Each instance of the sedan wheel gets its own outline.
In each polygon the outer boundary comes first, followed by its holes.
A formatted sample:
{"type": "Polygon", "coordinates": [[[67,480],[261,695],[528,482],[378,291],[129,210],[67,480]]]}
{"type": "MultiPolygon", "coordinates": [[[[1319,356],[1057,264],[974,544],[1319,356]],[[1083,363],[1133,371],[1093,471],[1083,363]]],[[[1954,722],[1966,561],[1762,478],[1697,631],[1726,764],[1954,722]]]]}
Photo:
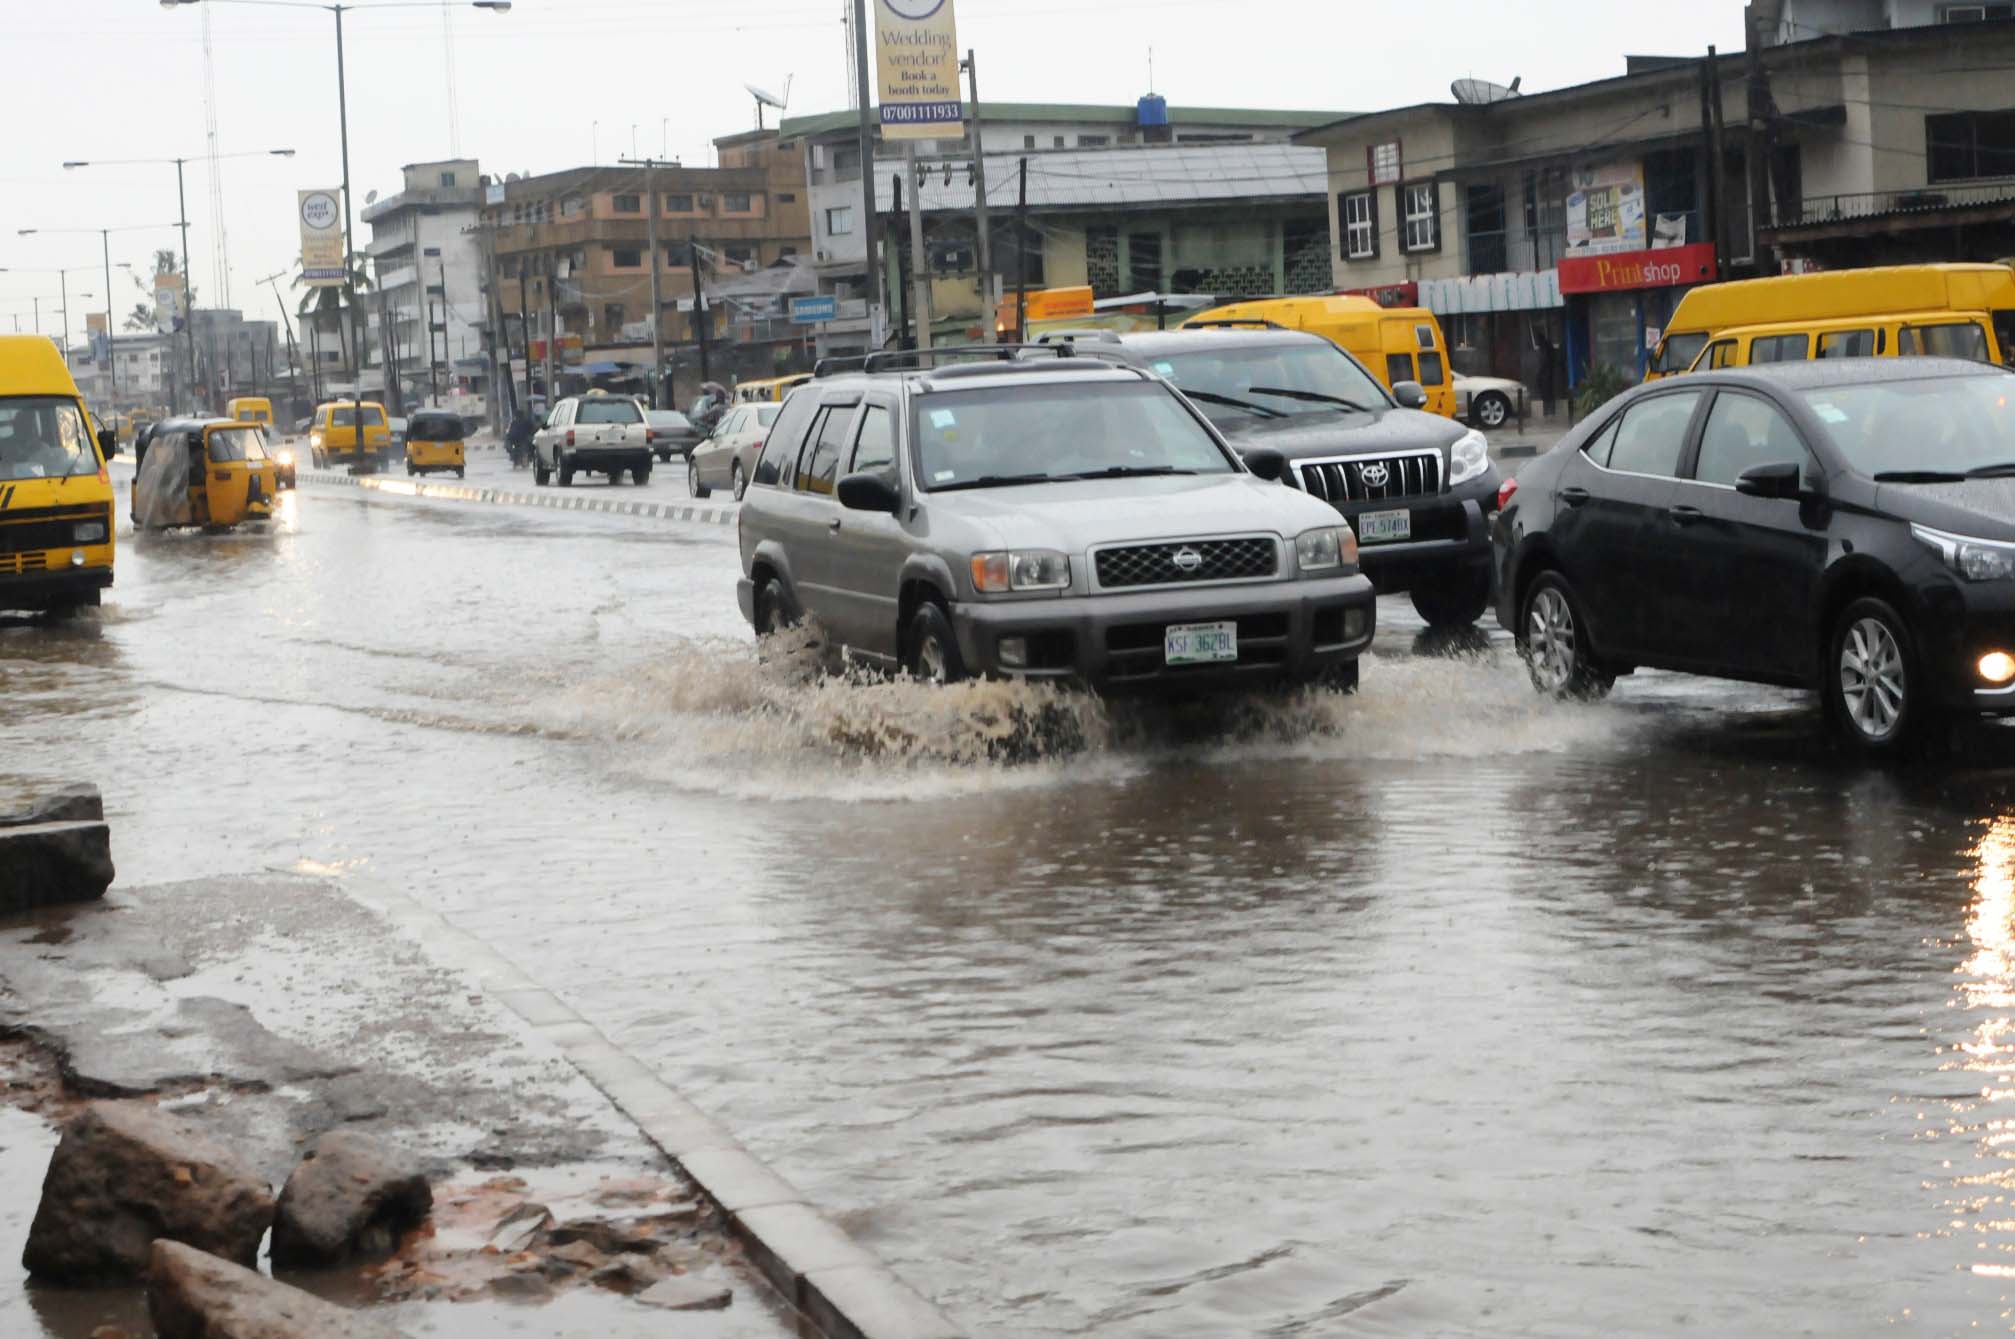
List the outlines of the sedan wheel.
{"type": "Polygon", "coordinates": [[[1576,605],[1564,580],[1554,572],[1542,574],[1527,595],[1520,625],[1519,647],[1535,687],[1543,694],[1559,698],[1594,698],[1608,693],[1614,677],[1600,672],[1591,662],[1576,605]]]}
{"type": "Polygon", "coordinates": [[[1510,403],[1503,394],[1496,392],[1486,392],[1473,399],[1471,408],[1472,420],[1476,426],[1493,429],[1503,426],[1510,416],[1510,403]]]}
{"type": "Polygon", "coordinates": [[[735,500],[741,501],[745,495],[747,484],[744,472],[740,461],[735,461],[732,470],[732,493],[735,500]]]}
{"type": "Polygon", "coordinates": [[[1835,631],[1828,698],[1834,717],[1848,740],[1862,749],[1879,752],[1897,747],[1917,729],[1922,712],[1917,697],[1914,648],[1907,627],[1889,604],[1876,598],[1857,600],[1844,611],[1835,631]]]}
{"type": "Polygon", "coordinates": [[[696,461],[689,460],[687,482],[689,495],[696,499],[704,499],[710,496],[711,489],[704,485],[701,481],[699,466],[696,461]]]}

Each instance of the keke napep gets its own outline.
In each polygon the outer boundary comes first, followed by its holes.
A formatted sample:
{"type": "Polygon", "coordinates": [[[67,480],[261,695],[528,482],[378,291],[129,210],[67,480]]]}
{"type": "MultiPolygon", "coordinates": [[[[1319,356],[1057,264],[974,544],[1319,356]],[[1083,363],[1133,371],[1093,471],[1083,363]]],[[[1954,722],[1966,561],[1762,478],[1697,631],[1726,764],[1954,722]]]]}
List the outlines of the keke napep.
{"type": "Polygon", "coordinates": [[[141,449],[133,491],[133,520],[142,530],[197,526],[216,530],[270,518],[278,487],[278,468],[266,452],[264,434],[256,425],[229,419],[171,418],[155,426],[141,449]]]}
{"type": "Polygon", "coordinates": [[[0,610],[60,611],[99,604],[102,591],[112,584],[114,561],[113,488],[104,462],[118,449],[111,429],[96,430],[58,349],[46,336],[0,336],[0,610]]]}

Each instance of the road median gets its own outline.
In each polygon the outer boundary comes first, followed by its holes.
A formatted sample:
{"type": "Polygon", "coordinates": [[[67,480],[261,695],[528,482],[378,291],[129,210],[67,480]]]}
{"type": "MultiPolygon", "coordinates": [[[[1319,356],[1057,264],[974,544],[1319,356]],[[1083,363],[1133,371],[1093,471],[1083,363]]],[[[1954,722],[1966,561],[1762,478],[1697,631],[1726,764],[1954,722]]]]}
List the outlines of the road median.
{"type": "Polygon", "coordinates": [[[702,504],[691,501],[657,502],[630,496],[612,496],[580,490],[520,491],[464,482],[441,483],[383,475],[358,476],[322,471],[305,471],[298,476],[303,484],[340,487],[354,487],[394,496],[416,497],[437,500],[633,516],[676,523],[725,526],[733,523],[738,513],[738,507],[702,504]]]}

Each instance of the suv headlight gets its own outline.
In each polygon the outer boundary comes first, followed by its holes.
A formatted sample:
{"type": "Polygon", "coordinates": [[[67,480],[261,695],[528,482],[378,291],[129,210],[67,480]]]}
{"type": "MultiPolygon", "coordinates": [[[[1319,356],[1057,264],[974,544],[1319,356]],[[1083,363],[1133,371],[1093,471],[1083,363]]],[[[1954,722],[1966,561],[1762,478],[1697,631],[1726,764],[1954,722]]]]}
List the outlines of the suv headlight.
{"type": "Polygon", "coordinates": [[[100,521],[89,521],[76,523],[73,530],[73,543],[90,544],[104,542],[107,533],[105,523],[100,521]]]}
{"type": "Polygon", "coordinates": [[[1347,525],[1309,530],[1296,537],[1297,568],[1303,573],[1334,571],[1345,566],[1355,566],[1358,560],[1358,546],[1354,531],[1347,525]]]}
{"type": "Polygon", "coordinates": [[[971,577],[976,590],[982,593],[1004,593],[1014,591],[1062,590],[1070,584],[1070,567],[1068,557],[1061,552],[1046,550],[980,552],[972,556],[970,564],[971,577]]]}
{"type": "Polygon", "coordinates": [[[1479,476],[1486,472],[1490,465],[1487,440],[1480,431],[1470,429],[1451,446],[1451,459],[1450,486],[1457,485],[1479,476]]]}
{"type": "Polygon", "coordinates": [[[2015,544],[1960,536],[1913,524],[1910,529],[1913,536],[1939,553],[1949,569],[1966,580],[1979,582],[2015,578],[2015,544]]]}

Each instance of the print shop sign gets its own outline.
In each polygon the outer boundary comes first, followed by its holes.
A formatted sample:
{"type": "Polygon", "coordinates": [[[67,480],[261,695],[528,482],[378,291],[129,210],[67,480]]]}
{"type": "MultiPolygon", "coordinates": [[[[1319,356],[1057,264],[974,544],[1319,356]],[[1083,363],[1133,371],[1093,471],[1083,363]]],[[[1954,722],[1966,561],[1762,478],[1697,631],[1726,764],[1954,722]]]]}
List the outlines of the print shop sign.
{"type": "Polygon", "coordinates": [[[963,120],[953,0],[876,0],[876,41],[881,130],[885,139],[930,139],[963,133],[963,120]]]}

